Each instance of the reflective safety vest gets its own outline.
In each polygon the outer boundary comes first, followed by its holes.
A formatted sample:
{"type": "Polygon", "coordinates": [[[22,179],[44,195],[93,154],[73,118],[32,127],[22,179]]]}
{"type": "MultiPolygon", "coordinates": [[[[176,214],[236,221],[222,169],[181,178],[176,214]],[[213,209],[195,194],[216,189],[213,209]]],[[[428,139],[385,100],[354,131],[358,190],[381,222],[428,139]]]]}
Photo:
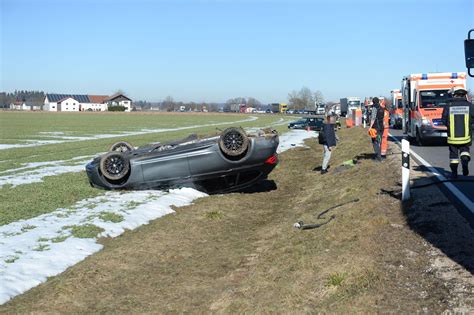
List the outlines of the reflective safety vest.
{"type": "Polygon", "coordinates": [[[447,140],[448,144],[453,144],[458,145],[467,144],[471,142],[470,117],[470,104],[467,102],[463,103],[451,103],[453,104],[446,109],[450,112],[447,113],[448,127],[448,136],[447,140]]]}

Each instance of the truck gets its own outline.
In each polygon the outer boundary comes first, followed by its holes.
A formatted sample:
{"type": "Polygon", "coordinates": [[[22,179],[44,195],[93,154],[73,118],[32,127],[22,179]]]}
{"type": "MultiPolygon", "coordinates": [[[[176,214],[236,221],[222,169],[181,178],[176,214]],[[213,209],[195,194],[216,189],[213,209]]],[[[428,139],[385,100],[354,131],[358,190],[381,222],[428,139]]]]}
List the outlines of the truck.
{"type": "Polygon", "coordinates": [[[433,139],[447,139],[447,128],[442,124],[441,119],[443,108],[448,102],[450,97],[449,90],[454,87],[460,87],[466,89],[466,72],[446,72],[444,73],[420,73],[407,75],[402,79],[401,86],[404,126],[403,131],[409,138],[416,139],[417,144],[421,146],[428,140],[433,139]]]}
{"type": "Polygon", "coordinates": [[[287,104],[283,103],[271,103],[271,112],[274,113],[286,113],[286,112],[288,108],[287,104]]]}
{"type": "Polygon", "coordinates": [[[318,115],[324,115],[326,111],[325,108],[325,104],[315,104],[315,108],[317,116],[318,115]]]}
{"type": "Polygon", "coordinates": [[[403,115],[402,94],[400,90],[401,89],[392,89],[391,92],[392,106],[390,109],[390,125],[394,127],[392,128],[397,128],[402,129],[403,125],[403,115]]]}
{"type": "Polygon", "coordinates": [[[341,98],[340,101],[341,116],[346,117],[348,113],[351,113],[353,109],[360,109],[361,107],[361,98],[359,97],[349,97],[345,98],[341,98]]]}

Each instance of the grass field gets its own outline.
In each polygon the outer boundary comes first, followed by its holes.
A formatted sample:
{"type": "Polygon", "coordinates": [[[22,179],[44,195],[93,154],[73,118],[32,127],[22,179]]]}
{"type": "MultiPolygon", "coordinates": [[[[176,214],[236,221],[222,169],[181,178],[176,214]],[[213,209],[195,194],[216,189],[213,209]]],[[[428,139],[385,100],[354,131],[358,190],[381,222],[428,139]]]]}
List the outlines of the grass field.
{"type": "MultiPolygon", "coordinates": [[[[13,175],[23,170],[15,171],[29,163],[39,163],[51,161],[64,161],[64,164],[74,163],[73,158],[80,156],[92,157],[101,152],[106,152],[112,143],[123,139],[137,146],[155,142],[160,142],[187,137],[191,132],[202,136],[220,133],[218,128],[222,130],[231,125],[236,125],[244,127],[261,127],[273,125],[275,129],[282,131],[287,128],[285,122],[294,118],[277,115],[259,115],[254,119],[247,115],[229,114],[197,114],[169,113],[158,114],[148,113],[50,113],[36,112],[32,113],[0,112],[0,119],[2,124],[0,144],[13,143],[21,143],[25,140],[38,140],[42,132],[67,132],[67,136],[88,136],[106,134],[117,134],[117,137],[101,139],[96,139],[0,150],[0,175],[13,175]],[[188,127],[189,129],[133,135],[120,135],[122,131],[132,132],[147,129],[170,129],[188,127]]],[[[0,199],[2,203],[0,209],[0,225],[50,212],[57,208],[69,206],[80,200],[105,193],[89,186],[85,172],[74,172],[44,178],[42,182],[17,186],[5,185],[0,188],[0,199]]]]}
{"type": "Polygon", "coordinates": [[[0,311],[6,313],[190,313],[409,313],[416,312],[437,313],[449,307],[446,297],[448,293],[442,282],[429,272],[430,265],[425,259],[427,248],[419,236],[406,227],[399,200],[384,192],[398,190],[399,158],[393,154],[381,165],[370,160],[371,145],[363,129],[354,128],[339,131],[340,141],[332,159],[330,173],[323,175],[312,171],[322,160],[321,147],[312,140],[307,142],[309,148],[299,148],[282,153],[280,163],[270,177],[277,185],[277,189],[257,193],[217,195],[199,199],[192,205],[177,209],[176,215],[169,215],[114,239],[103,238],[104,249],[60,275],[5,304],[0,311]],[[317,229],[305,231],[295,229],[292,224],[298,221],[324,223],[316,215],[332,206],[356,198],[360,201],[330,210],[325,217],[336,216],[333,220],[317,229]],[[338,168],[344,161],[356,158],[360,162],[353,167],[338,168]]]}
{"type": "MultiPolygon", "coordinates": [[[[270,175],[278,188],[254,193],[238,193],[210,196],[196,200],[191,205],[175,208],[176,212],[114,238],[100,238],[103,249],[57,276],[0,306],[0,313],[304,313],[435,313],[455,309],[446,282],[437,276],[429,260],[432,250],[423,238],[410,229],[397,196],[400,190],[399,155],[390,155],[381,165],[370,160],[372,149],[365,130],[361,128],[339,130],[340,141],[332,156],[330,173],[323,175],[312,170],[321,164],[322,150],[315,140],[307,140],[307,148],[297,148],[280,154],[280,163],[270,175]],[[333,216],[332,220],[315,230],[300,230],[293,227],[294,222],[324,223],[333,216]],[[360,200],[335,208],[318,220],[318,214],[332,206],[356,199],[360,200]],[[358,160],[354,167],[340,167],[345,160],[358,160]]],[[[39,171],[45,164],[24,164],[63,160],[72,165],[74,157],[91,155],[106,151],[109,145],[119,139],[138,145],[183,137],[192,132],[207,136],[216,132],[216,127],[208,124],[240,121],[249,117],[244,115],[142,115],[100,114],[96,116],[76,114],[59,114],[31,113],[0,113],[2,124],[2,142],[20,143],[42,132],[55,132],[51,125],[58,120],[58,130],[83,136],[89,133],[82,125],[89,125],[90,135],[119,132],[114,125],[134,121],[130,132],[145,128],[160,129],[175,126],[197,126],[190,129],[52,144],[33,147],[0,150],[0,176],[20,174],[29,166],[39,171]],[[73,119],[83,122],[75,130],[69,127],[73,119]],[[15,135],[15,126],[24,126],[24,130],[15,135]],[[24,120],[36,120],[30,125],[24,120]]],[[[67,216],[77,202],[88,198],[96,201],[87,205],[91,210],[99,204],[106,205],[105,192],[89,187],[85,173],[81,171],[46,177],[40,182],[15,186],[5,185],[0,188],[0,226],[63,208],[58,214],[67,216]]],[[[238,123],[244,127],[275,125],[281,131],[287,130],[281,116],[263,115],[256,120],[238,123]]],[[[101,227],[91,224],[68,226],[70,234],[78,238],[94,236],[101,232],[101,227]]],[[[33,251],[40,254],[69,236],[61,234],[51,239],[41,238],[33,251]]],[[[98,221],[120,222],[125,214],[97,209],[94,215],[98,221]]],[[[13,264],[22,253],[7,258],[4,264],[13,264]]],[[[32,225],[20,225],[18,233],[34,229],[32,225]]],[[[410,216],[419,221],[416,208],[410,207],[410,216]]],[[[432,208],[426,208],[427,217],[433,217],[432,208]]],[[[130,208],[140,203],[132,200],[130,208]]],[[[218,125],[222,130],[228,125],[218,125]]]]}

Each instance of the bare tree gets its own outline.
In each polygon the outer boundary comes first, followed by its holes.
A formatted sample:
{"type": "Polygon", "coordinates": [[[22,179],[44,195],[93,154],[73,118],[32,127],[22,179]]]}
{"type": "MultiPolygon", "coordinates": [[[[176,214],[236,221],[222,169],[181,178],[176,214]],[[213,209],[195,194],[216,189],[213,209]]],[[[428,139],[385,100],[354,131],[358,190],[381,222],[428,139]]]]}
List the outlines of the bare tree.
{"type": "Polygon", "coordinates": [[[253,108],[261,106],[261,102],[256,99],[252,97],[248,97],[246,102],[248,107],[255,107],[253,108]]]}
{"type": "Polygon", "coordinates": [[[315,95],[320,96],[321,96],[322,99],[322,95],[318,90],[317,92],[313,94],[313,93],[309,88],[305,87],[303,87],[298,91],[292,90],[288,95],[288,100],[291,108],[300,110],[301,109],[311,109],[311,110],[315,109],[315,95]]]}
{"type": "Polygon", "coordinates": [[[171,96],[167,96],[163,102],[162,103],[163,109],[165,109],[167,111],[175,111],[176,109],[175,107],[176,105],[173,98],[171,96]]]}
{"type": "Polygon", "coordinates": [[[317,90],[318,91],[314,92],[313,97],[315,105],[317,104],[317,105],[325,103],[324,102],[324,97],[321,91],[317,90]]]}

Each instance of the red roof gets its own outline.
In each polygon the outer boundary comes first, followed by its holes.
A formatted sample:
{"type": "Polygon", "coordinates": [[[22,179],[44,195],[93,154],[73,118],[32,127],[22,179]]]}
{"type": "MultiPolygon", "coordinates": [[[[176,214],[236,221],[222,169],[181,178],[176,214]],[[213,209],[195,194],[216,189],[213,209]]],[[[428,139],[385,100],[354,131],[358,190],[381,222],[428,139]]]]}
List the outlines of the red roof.
{"type": "Polygon", "coordinates": [[[91,103],[105,103],[109,98],[109,96],[105,95],[88,95],[89,99],[91,103]]]}

